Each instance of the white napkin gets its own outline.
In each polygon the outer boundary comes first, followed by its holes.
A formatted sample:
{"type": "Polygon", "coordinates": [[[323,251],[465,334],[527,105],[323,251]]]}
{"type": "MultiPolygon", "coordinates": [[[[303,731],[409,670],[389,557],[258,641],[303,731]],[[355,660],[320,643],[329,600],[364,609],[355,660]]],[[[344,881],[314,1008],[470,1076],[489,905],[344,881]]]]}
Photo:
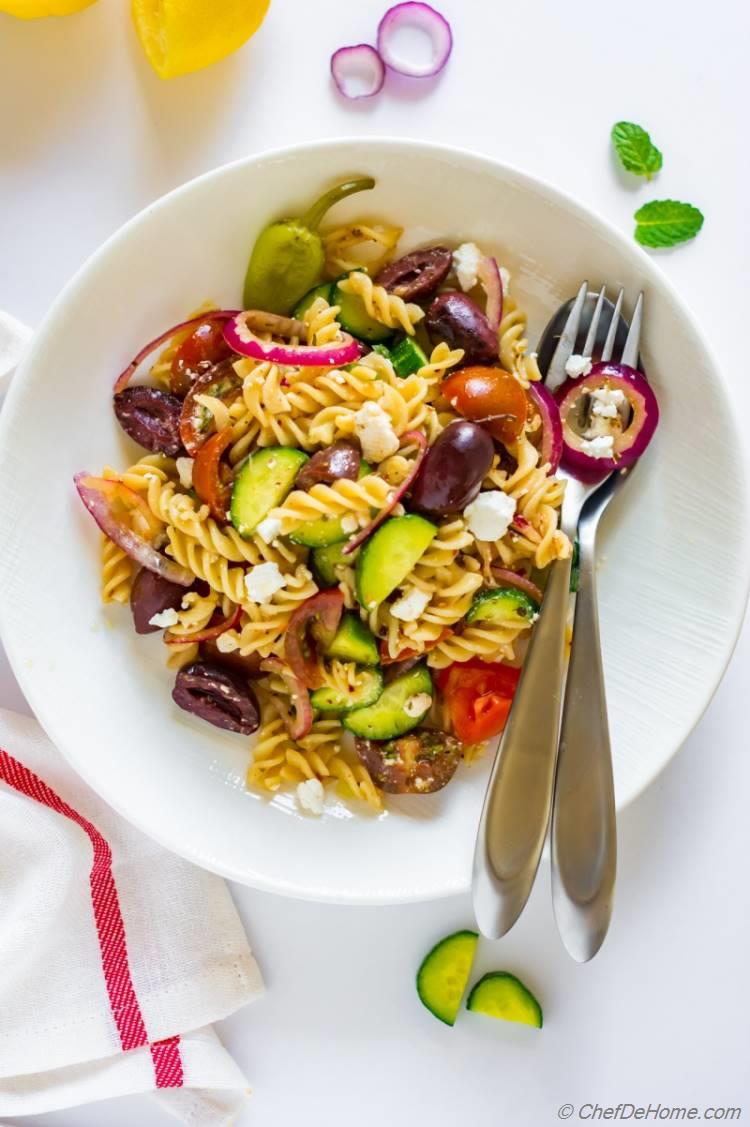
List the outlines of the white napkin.
{"type": "Polygon", "coordinates": [[[114,1096],[155,1090],[178,1119],[203,1127],[230,1123],[244,1099],[245,1079],[208,1024],[229,1015],[262,992],[262,980],[225,882],[162,849],[117,816],[75,774],[33,720],[0,709],[0,1116],[36,1114],[114,1096]]]}

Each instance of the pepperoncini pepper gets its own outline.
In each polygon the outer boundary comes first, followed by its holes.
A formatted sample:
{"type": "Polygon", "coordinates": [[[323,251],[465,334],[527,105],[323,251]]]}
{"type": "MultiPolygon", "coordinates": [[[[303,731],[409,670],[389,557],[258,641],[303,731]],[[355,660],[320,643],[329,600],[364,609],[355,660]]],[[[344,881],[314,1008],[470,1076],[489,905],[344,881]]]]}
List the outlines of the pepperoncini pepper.
{"type": "Polygon", "coordinates": [[[320,197],[302,217],[276,221],[262,231],[255,242],[246,274],[243,299],[245,309],[259,309],[278,314],[288,315],[297,303],[321,278],[325,259],[323,244],[317,229],[324,215],[332,205],[351,194],[374,187],[375,181],[370,177],[363,177],[345,182],[330,190],[320,197]]]}

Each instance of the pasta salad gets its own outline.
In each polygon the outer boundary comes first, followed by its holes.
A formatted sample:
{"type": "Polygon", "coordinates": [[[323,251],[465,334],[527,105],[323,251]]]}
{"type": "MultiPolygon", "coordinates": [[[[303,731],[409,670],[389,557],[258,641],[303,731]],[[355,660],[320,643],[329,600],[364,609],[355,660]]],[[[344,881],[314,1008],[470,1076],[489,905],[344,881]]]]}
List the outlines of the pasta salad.
{"type": "Polygon", "coordinates": [[[564,484],[554,476],[558,455],[547,427],[536,357],[527,351],[526,318],[511,296],[509,274],[473,243],[427,246],[398,257],[399,228],[366,221],[318,231],[329,206],[374,182],[366,177],[331,189],[302,218],[271,223],[258,235],[248,267],[242,310],[201,309],[145,346],[115,382],[114,412],[123,430],[144,452],[128,469],[76,475],[77,492],[101,528],[103,601],[130,605],[137,634],[161,632],[174,678],[175,705],[250,740],[248,785],[267,794],[292,787],[304,812],[321,813],[327,786],[380,812],[384,793],[430,794],[448,784],[462,760],[473,759],[506,722],[526,641],[538,615],[547,567],[572,550],[558,523],[564,484]]]}

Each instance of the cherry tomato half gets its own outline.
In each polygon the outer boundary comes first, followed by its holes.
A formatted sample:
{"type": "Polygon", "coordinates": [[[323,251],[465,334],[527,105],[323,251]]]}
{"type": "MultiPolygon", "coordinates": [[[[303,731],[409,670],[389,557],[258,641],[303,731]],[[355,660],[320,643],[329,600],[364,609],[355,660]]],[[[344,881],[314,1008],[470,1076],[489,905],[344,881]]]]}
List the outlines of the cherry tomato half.
{"type": "Polygon", "coordinates": [[[232,441],[232,427],[227,427],[223,430],[215,433],[208,438],[198,451],[193,466],[192,480],[194,489],[201,501],[208,505],[214,518],[222,523],[226,522],[229,499],[229,488],[221,479],[221,456],[232,441]]]}
{"type": "Polygon", "coordinates": [[[231,355],[232,351],[223,334],[223,323],[215,320],[207,320],[198,325],[193,331],[179,346],[172,361],[170,377],[170,390],[175,394],[185,396],[195,379],[215,364],[231,355]]]}
{"type": "Polygon", "coordinates": [[[521,670],[499,663],[484,663],[477,658],[465,663],[456,663],[439,672],[436,677],[438,685],[446,700],[455,733],[463,743],[469,744],[492,738],[502,731],[507,720],[521,670]]]}
{"type": "Polygon", "coordinates": [[[493,437],[506,444],[515,441],[523,431],[527,416],[527,398],[524,389],[514,376],[502,369],[482,366],[469,366],[454,373],[443,382],[441,392],[451,405],[466,418],[475,421],[487,421],[487,428],[493,437]]]}

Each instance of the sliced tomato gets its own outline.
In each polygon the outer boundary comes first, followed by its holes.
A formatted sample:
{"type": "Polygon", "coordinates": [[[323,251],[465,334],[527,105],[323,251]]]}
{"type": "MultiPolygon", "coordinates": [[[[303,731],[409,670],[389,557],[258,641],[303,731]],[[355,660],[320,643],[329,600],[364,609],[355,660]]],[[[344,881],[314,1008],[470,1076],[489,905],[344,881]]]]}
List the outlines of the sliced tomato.
{"type": "Polygon", "coordinates": [[[512,443],[520,436],[526,423],[528,407],[526,392],[514,376],[502,369],[485,366],[470,366],[461,369],[446,379],[441,386],[441,392],[455,410],[468,419],[479,422],[486,422],[486,427],[493,436],[503,443],[512,443]]]}
{"type": "Polygon", "coordinates": [[[208,505],[214,518],[222,523],[226,522],[230,490],[221,478],[221,457],[232,441],[232,428],[228,427],[211,435],[200,448],[194,460],[192,475],[193,486],[201,501],[208,505]]]}
{"type": "Polygon", "coordinates": [[[179,346],[172,361],[170,376],[170,390],[175,394],[181,396],[186,395],[194,381],[212,366],[229,357],[232,351],[223,334],[223,322],[213,319],[202,321],[179,346]]]}
{"type": "Polygon", "coordinates": [[[492,738],[502,731],[507,720],[521,670],[501,663],[485,663],[477,658],[465,663],[456,663],[436,673],[437,684],[446,701],[455,733],[462,742],[469,744],[492,738]]]}
{"type": "Polygon", "coordinates": [[[315,642],[325,650],[334,637],[343,612],[344,598],[340,589],[334,588],[319,592],[303,602],[290,618],[285,635],[285,658],[294,676],[307,688],[320,688],[324,683],[315,642]]]}
{"type": "Polygon", "coordinates": [[[242,381],[235,371],[230,360],[223,360],[208,370],[193,383],[184,400],[180,421],[180,436],[187,452],[194,458],[208,437],[208,429],[212,420],[212,414],[195,399],[197,395],[202,394],[214,397],[229,405],[235,401],[241,391],[242,381]]]}

